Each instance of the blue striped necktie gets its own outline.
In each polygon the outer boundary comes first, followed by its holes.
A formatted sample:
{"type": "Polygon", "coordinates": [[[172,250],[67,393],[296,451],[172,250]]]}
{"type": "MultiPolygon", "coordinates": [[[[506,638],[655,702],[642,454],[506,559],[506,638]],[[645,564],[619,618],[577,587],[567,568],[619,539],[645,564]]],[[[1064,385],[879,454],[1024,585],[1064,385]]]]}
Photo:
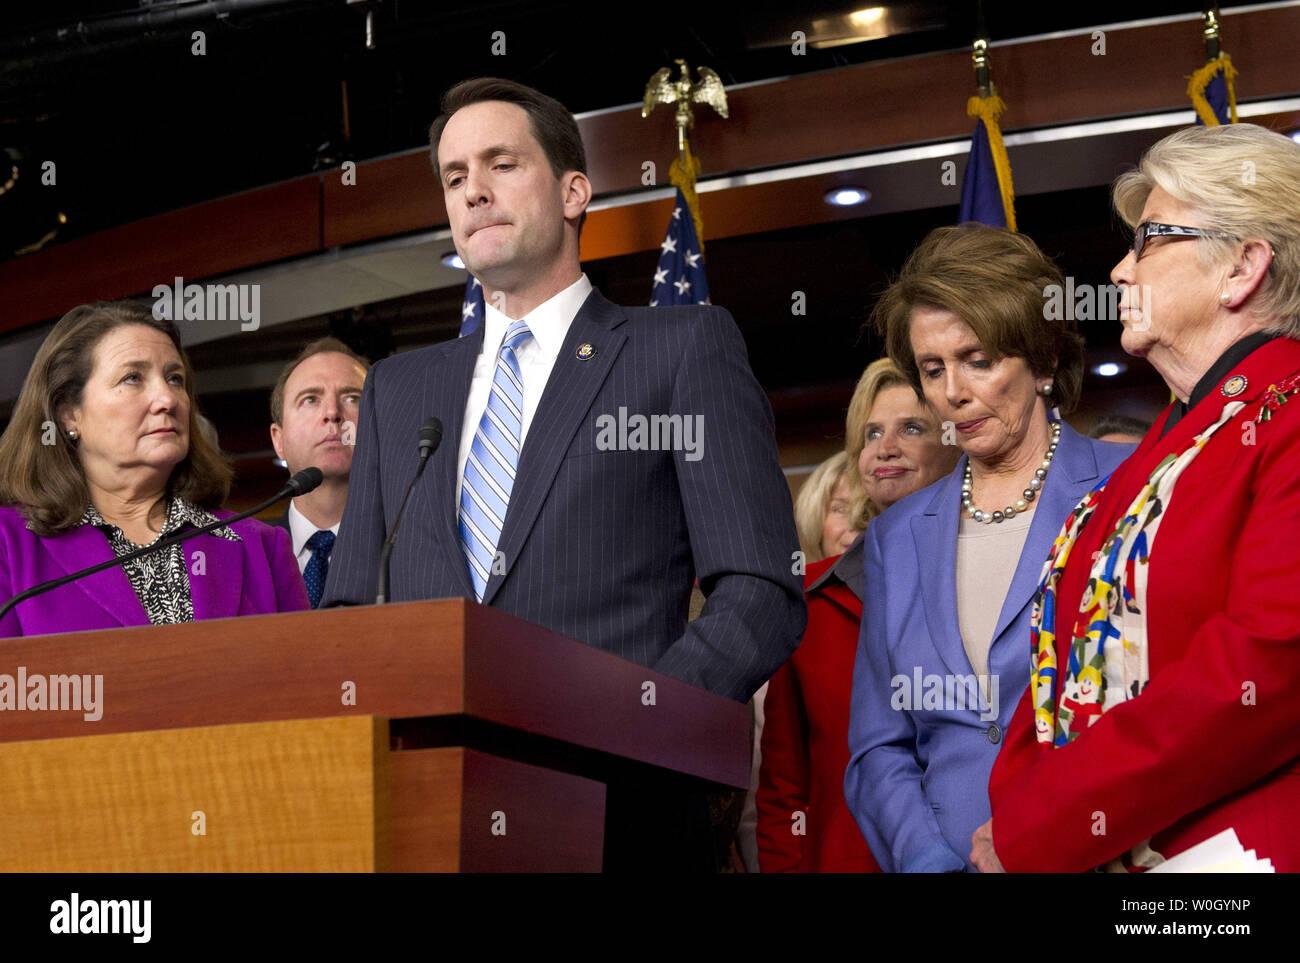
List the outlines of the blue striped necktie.
{"type": "Polygon", "coordinates": [[[532,335],[525,321],[519,320],[510,325],[499,351],[490,394],[465,464],[460,504],[459,531],[477,601],[482,601],[503,527],[519,460],[524,402],[522,377],[516,351],[532,335]]]}

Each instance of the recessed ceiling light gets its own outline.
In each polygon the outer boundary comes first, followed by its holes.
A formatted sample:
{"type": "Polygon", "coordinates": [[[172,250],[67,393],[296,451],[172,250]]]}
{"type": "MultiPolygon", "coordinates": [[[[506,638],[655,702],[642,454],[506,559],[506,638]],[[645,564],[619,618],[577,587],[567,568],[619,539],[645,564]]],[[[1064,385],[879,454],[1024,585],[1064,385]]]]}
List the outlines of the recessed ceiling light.
{"type": "Polygon", "coordinates": [[[1099,365],[1094,368],[1095,373],[1103,377],[1114,377],[1121,373],[1124,369],[1122,365],[1112,362],[1107,362],[1099,365]]]}
{"type": "Polygon", "coordinates": [[[459,255],[454,250],[445,254],[441,258],[441,262],[447,267],[459,270],[465,270],[465,266],[459,255]]]}
{"type": "Polygon", "coordinates": [[[842,187],[829,190],[824,197],[826,201],[835,206],[854,206],[865,202],[870,199],[871,195],[869,191],[856,187],[842,187]]]}
{"type": "Polygon", "coordinates": [[[884,7],[877,6],[856,10],[849,14],[849,20],[856,26],[865,26],[873,24],[883,18],[885,11],[884,7]]]}

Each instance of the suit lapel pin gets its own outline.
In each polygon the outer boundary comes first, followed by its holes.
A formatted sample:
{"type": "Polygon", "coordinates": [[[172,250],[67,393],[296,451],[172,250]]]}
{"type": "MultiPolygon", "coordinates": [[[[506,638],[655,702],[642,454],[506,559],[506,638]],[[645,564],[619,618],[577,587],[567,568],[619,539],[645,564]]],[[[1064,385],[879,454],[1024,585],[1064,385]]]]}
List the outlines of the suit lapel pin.
{"type": "Polygon", "coordinates": [[[1222,394],[1228,398],[1234,398],[1241,394],[1246,390],[1248,383],[1247,378],[1242,375],[1235,375],[1230,378],[1222,385],[1221,390],[1222,394]]]}
{"type": "Polygon", "coordinates": [[[597,352],[594,346],[590,343],[582,343],[577,348],[575,352],[575,356],[578,360],[585,361],[589,360],[595,356],[597,352]]]}

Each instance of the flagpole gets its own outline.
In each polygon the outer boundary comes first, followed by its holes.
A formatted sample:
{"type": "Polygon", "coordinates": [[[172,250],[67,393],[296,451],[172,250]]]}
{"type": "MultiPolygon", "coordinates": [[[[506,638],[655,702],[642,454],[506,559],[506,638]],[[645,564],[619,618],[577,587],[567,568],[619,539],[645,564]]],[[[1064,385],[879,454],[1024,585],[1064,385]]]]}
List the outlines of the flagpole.
{"type": "Polygon", "coordinates": [[[972,156],[968,162],[959,219],[974,220],[1006,227],[1013,232],[1017,230],[1014,206],[1014,192],[1009,161],[1000,131],[1000,118],[1006,108],[991,77],[988,34],[984,18],[983,3],[977,5],[976,35],[972,45],[972,64],[975,72],[976,92],[967,102],[967,115],[976,121],[975,133],[972,139],[972,156]],[[985,214],[979,214],[979,207],[987,203],[988,191],[983,187],[972,186],[983,183],[981,176],[987,176],[987,162],[992,165],[1002,216],[998,220],[984,207],[985,214]],[[988,152],[985,159],[981,146],[986,143],[988,152]]]}
{"type": "Polygon", "coordinates": [[[1203,33],[1207,56],[1207,63],[1217,60],[1220,54],[1220,26],[1218,6],[1217,2],[1208,2],[1203,4],[1203,33]]]}
{"type": "Polygon", "coordinates": [[[995,96],[995,91],[991,81],[988,58],[988,33],[985,20],[982,0],[977,3],[976,24],[976,35],[972,47],[972,60],[976,75],[977,91],[977,96],[984,98],[995,96]]]}
{"type": "Polygon", "coordinates": [[[690,69],[683,59],[675,59],[681,77],[675,82],[671,80],[672,67],[660,68],[647,83],[643,97],[642,118],[648,117],[658,104],[674,104],[678,151],[669,168],[669,181],[677,188],[677,196],[652,285],[651,305],[708,303],[707,281],[703,267],[703,229],[696,186],[701,167],[699,159],[692,153],[687,132],[694,124],[692,104],[706,104],[726,118],[729,114],[725,89],[718,74],[706,66],[698,68],[699,82],[692,82],[690,69]]]}
{"type": "Polygon", "coordinates": [[[1217,2],[1205,2],[1203,6],[1203,25],[1202,34],[1206,51],[1206,62],[1190,76],[1187,92],[1197,114],[1198,123],[1209,126],[1238,122],[1234,83],[1237,72],[1228,55],[1222,48],[1221,35],[1221,21],[1217,2]],[[1211,90],[1215,82],[1221,82],[1221,87],[1211,90]],[[1212,91],[1218,106],[1210,100],[1212,91]]]}

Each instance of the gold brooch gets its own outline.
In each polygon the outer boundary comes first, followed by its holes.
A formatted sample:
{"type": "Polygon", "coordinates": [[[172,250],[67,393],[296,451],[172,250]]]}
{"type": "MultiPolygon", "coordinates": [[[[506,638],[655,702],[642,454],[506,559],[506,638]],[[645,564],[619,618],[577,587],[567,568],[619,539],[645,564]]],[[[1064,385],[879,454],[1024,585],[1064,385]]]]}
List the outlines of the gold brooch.
{"type": "Polygon", "coordinates": [[[1224,396],[1228,398],[1233,398],[1243,393],[1247,389],[1248,382],[1245,376],[1239,375],[1235,375],[1230,378],[1222,385],[1221,390],[1224,396]]]}

